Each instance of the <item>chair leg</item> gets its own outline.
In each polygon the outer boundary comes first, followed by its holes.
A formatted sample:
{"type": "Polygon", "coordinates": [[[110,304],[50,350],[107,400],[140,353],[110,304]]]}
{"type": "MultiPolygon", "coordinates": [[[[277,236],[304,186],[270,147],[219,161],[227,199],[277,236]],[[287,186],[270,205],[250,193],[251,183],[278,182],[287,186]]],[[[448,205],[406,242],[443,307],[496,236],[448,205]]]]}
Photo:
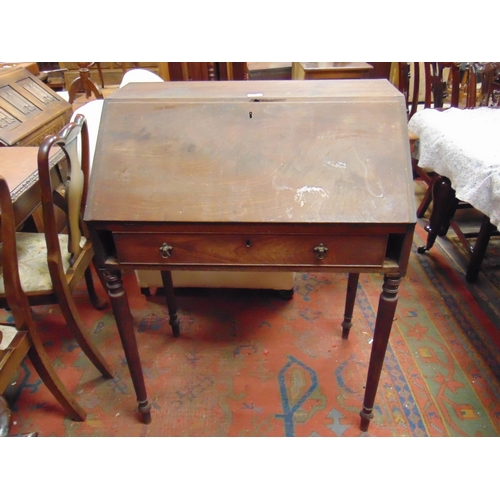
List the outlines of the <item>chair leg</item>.
{"type": "Polygon", "coordinates": [[[446,235],[457,206],[458,202],[449,179],[443,176],[437,176],[432,184],[432,194],[433,206],[428,225],[424,228],[428,233],[426,245],[421,246],[417,248],[418,253],[422,254],[431,249],[437,237],[446,235]]]}
{"type": "Polygon", "coordinates": [[[86,285],[89,298],[94,308],[98,310],[102,310],[106,308],[109,303],[105,300],[100,298],[97,294],[95,290],[92,274],[90,265],[86,270],[84,275],[85,277],[86,285]]]}
{"type": "Polygon", "coordinates": [[[495,229],[495,226],[490,221],[489,217],[484,216],[478,236],[472,252],[472,256],[469,263],[466,274],[466,281],[473,284],[477,279],[481,265],[485,255],[491,235],[495,229]]]}
{"type": "Polygon", "coordinates": [[[344,320],[342,323],[342,338],[347,340],[351,328],[353,323],[352,324],[353,313],[357,291],[357,288],[359,280],[359,273],[349,273],[348,278],[348,284],[347,288],[344,315],[344,320]]]}
{"type": "Polygon", "coordinates": [[[109,378],[114,378],[110,367],[107,362],[97,349],[91,339],[89,334],[83,326],[77,310],[70,292],[65,290],[64,296],[58,296],[58,302],[64,317],[71,332],[72,332],[81,348],[91,361],[104,377],[109,378]]]}
{"type": "Polygon", "coordinates": [[[30,331],[30,337],[33,344],[28,353],[31,360],[41,379],[56,399],[63,407],[66,411],[68,416],[75,421],[84,421],[86,417],[86,412],[80,406],[66,388],[56,373],[47,355],[40,338],[36,332],[30,331]]]}

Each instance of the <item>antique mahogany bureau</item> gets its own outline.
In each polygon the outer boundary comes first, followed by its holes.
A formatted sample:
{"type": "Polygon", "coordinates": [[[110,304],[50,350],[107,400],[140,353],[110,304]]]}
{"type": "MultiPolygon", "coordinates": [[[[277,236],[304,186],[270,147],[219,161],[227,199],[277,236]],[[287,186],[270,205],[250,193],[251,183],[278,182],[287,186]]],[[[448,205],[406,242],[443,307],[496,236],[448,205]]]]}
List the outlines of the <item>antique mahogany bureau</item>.
{"type": "Polygon", "coordinates": [[[85,214],[109,294],[144,423],[152,421],[127,295],[121,280],[121,270],[150,269],[161,270],[174,336],[180,332],[170,272],[174,270],[270,270],[349,273],[342,336],[348,338],[359,273],[384,273],[361,417],[361,429],[366,430],[373,415],[373,406],[395,310],[399,283],[406,271],[416,219],[404,98],[387,80],[283,81],[174,82],[129,84],[105,100],[96,147],[85,214]]]}

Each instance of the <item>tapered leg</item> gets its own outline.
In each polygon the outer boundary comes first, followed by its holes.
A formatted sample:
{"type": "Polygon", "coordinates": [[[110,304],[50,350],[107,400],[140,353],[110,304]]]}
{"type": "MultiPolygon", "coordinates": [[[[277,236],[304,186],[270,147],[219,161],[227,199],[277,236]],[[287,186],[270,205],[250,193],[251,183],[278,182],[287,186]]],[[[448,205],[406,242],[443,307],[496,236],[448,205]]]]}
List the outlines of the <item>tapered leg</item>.
{"type": "Polygon", "coordinates": [[[180,329],[179,320],[177,314],[177,307],[175,299],[174,291],[171,273],[170,271],[161,271],[161,275],[168,308],[170,318],[169,323],[171,325],[174,337],[178,337],[180,334],[180,329]]]}
{"type": "Polygon", "coordinates": [[[121,274],[118,272],[104,271],[104,276],[110,299],[112,308],[116,322],[135,391],[138,403],[138,410],[142,417],[143,423],[148,424],[151,422],[151,406],[148,401],[144,379],[133,324],[133,318],[131,314],[127,296],[121,278],[121,274]]]}
{"type": "Polygon", "coordinates": [[[373,418],[373,408],[379,381],[390,334],[397,304],[397,294],[401,279],[400,274],[386,274],[384,277],[383,289],[380,296],[372,346],[369,364],[363,407],[360,413],[361,418],[360,429],[367,432],[370,420],[373,418]]]}
{"type": "Polygon", "coordinates": [[[356,296],[357,289],[359,278],[359,273],[349,273],[346,297],[344,317],[344,321],[342,323],[342,338],[347,340],[352,324],[353,312],[356,296]]]}

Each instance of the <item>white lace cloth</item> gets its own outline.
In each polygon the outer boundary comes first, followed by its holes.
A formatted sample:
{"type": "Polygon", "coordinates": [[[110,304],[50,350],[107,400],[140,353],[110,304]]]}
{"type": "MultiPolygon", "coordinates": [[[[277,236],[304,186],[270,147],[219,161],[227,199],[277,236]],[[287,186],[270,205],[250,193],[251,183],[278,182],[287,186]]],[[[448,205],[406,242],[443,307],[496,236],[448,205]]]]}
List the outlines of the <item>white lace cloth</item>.
{"type": "Polygon", "coordinates": [[[449,178],[458,199],[469,203],[490,218],[492,224],[500,226],[500,108],[485,108],[466,110],[453,108],[443,111],[425,109],[415,114],[411,119],[408,126],[410,131],[419,137],[419,166],[427,170],[436,172],[449,178]]]}

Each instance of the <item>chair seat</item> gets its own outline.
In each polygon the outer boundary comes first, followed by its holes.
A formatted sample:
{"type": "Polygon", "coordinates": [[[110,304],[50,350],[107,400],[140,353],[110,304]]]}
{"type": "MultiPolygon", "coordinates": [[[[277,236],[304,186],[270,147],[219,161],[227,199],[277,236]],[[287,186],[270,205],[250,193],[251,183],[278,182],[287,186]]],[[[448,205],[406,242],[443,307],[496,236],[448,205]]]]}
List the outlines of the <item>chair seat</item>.
{"type": "MultiPolygon", "coordinates": [[[[0,325],[0,331],[2,335],[0,343],[0,351],[6,350],[8,348],[18,332],[14,326],[6,325],[0,325]]],[[[1,367],[1,361],[0,363],[0,369],[1,367]]]]}
{"type": "MultiPolygon", "coordinates": [[[[45,233],[29,233],[17,232],[16,237],[20,278],[22,287],[26,293],[41,291],[50,291],[53,287],[47,261],[47,251],[45,237],[45,233]]],[[[68,235],[64,234],[60,234],[59,239],[61,250],[63,257],[63,267],[65,273],[70,268],[70,254],[67,250],[68,242],[68,235]]],[[[0,294],[5,294],[5,291],[2,271],[0,268],[0,294]]],[[[0,248],[0,260],[2,257],[2,248],[0,248]]],[[[82,238],[81,245],[85,243],[85,238],[82,238]]]]}

